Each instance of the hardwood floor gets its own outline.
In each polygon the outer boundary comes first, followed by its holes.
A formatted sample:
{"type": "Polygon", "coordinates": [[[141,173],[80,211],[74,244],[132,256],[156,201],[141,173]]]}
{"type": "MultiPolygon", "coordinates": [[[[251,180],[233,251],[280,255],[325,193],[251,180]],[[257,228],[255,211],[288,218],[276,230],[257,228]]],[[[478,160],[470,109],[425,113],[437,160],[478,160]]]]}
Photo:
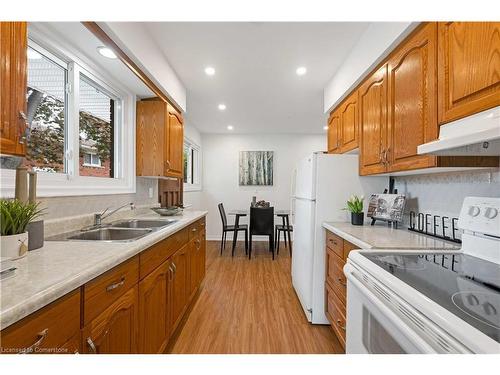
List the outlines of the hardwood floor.
{"type": "Polygon", "coordinates": [[[307,321],[291,284],[290,269],[291,264],[288,249],[280,248],[280,254],[273,263],[265,242],[255,242],[251,261],[245,256],[243,244],[239,242],[234,259],[231,256],[231,241],[227,243],[223,256],[219,255],[220,241],[207,241],[207,274],[198,297],[194,304],[190,313],[169,351],[178,354],[200,354],[204,353],[219,354],[271,353],[341,353],[342,349],[329,326],[310,325],[307,321]]]}

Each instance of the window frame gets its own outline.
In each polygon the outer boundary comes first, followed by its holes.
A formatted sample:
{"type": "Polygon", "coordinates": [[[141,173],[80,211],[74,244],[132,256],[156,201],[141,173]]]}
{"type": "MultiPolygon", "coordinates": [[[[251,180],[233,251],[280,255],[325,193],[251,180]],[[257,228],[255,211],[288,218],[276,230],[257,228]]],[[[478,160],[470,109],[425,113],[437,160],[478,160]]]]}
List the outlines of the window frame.
{"type": "Polygon", "coordinates": [[[191,163],[192,173],[194,183],[184,182],[183,187],[184,191],[190,192],[191,191],[202,191],[202,173],[201,175],[202,167],[202,158],[201,147],[196,143],[190,139],[184,136],[183,147],[183,154],[184,152],[184,148],[186,145],[192,150],[196,150],[196,157],[192,164],[191,163]]]}
{"type": "MultiPolygon", "coordinates": [[[[132,193],[136,193],[135,156],[135,110],[136,96],[108,74],[91,62],[85,61],[81,52],[77,50],[44,26],[31,24],[28,31],[29,42],[36,48],[48,53],[50,58],[54,57],[68,65],[67,80],[69,89],[66,95],[65,173],[58,173],[38,172],[37,193],[39,197],[67,196],[76,195],[100,195],[132,193]],[[120,111],[116,111],[114,138],[114,178],[108,178],[79,175],[79,82],[80,72],[101,87],[108,93],[120,100],[120,111]]],[[[1,169],[0,197],[7,198],[14,197],[15,179],[15,170],[1,169]]]]}

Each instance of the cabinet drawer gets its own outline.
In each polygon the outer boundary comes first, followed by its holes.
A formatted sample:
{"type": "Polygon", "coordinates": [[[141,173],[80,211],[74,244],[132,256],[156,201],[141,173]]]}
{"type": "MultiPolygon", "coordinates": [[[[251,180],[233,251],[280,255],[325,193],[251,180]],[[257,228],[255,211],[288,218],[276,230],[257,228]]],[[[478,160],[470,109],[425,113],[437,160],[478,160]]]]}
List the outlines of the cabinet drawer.
{"type": "Polygon", "coordinates": [[[205,217],[201,218],[198,222],[199,226],[200,233],[201,232],[205,231],[206,225],[206,218],[205,217]]]}
{"type": "Polygon", "coordinates": [[[140,254],[140,279],[142,279],[154,270],[175,253],[179,249],[187,243],[189,236],[188,231],[189,227],[183,229],[149,248],[140,254]]]}
{"type": "Polygon", "coordinates": [[[342,238],[327,230],[326,233],[326,246],[333,250],[335,254],[342,258],[343,256],[343,240],[342,238]]]}
{"type": "Polygon", "coordinates": [[[346,327],[345,308],[332,289],[327,283],[326,285],[326,313],[327,317],[331,324],[332,328],[339,339],[343,347],[345,348],[346,327]]]}
{"type": "Polygon", "coordinates": [[[345,261],[336,255],[331,249],[327,248],[327,281],[334,290],[339,298],[345,306],[346,302],[346,278],[343,272],[343,268],[345,264],[345,261]]]}
{"type": "Polygon", "coordinates": [[[197,222],[191,224],[188,228],[189,236],[189,241],[190,241],[195,238],[198,237],[201,230],[199,221],[195,221],[197,222]]]}
{"type": "Polygon", "coordinates": [[[349,252],[352,250],[360,249],[359,248],[359,246],[353,244],[345,240],[343,242],[343,259],[346,260],[347,260],[349,252]]]}
{"type": "Polygon", "coordinates": [[[25,318],[11,326],[1,331],[1,345],[3,353],[16,353],[23,351],[30,353],[57,353],[57,349],[64,348],[67,342],[74,336],[79,334],[80,324],[80,288],[59,299],[25,318]]]}
{"type": "Polygon", "coordinates": [[[84,285],[84,324],[87,324],[133,286],[138,283],[139,277],[139,257],[137,256],[108,271],[95,279],[84,285]]]}

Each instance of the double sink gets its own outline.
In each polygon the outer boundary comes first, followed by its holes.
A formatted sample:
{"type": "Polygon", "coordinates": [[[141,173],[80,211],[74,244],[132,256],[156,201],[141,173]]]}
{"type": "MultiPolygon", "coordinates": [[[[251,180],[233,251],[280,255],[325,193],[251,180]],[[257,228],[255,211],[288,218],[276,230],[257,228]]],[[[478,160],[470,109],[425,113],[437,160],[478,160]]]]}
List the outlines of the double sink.
{"type": "Polygon", "coordinates": [[[133,219],[129,220],[123,220],[111,223],[104,226],[89,230],[81,231],[75,234],[74,232],[63,236],[61,239],[72,241],[84,241],[119,242],[129,242],[137,240],[153,232],[164,228],[177,222],[177,220],[148,220],[133,219]]]}

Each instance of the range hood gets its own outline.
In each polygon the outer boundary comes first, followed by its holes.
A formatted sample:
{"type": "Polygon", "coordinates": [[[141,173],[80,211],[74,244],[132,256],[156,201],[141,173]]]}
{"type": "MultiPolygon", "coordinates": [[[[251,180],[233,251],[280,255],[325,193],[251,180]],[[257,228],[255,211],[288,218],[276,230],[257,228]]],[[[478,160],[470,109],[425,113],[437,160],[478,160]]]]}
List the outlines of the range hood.
{"type": "Polygon", "coordinates": [[[418,154],[428,154],[450,156],[500,156],[500,106],[440,126],[439,139],[416,147],[418,154]]]}

